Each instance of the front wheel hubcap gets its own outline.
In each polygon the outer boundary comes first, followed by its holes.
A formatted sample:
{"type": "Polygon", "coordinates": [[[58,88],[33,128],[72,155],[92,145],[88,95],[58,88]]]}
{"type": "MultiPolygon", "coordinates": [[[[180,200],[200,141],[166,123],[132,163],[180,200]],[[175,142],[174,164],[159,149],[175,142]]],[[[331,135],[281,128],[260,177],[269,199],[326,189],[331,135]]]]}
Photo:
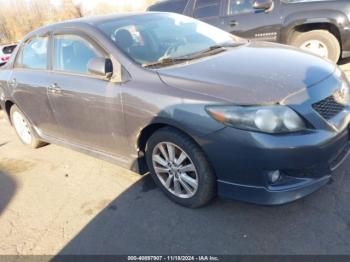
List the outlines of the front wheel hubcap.
{"type": "Polygon", "coordinates": [[[176,145],[172,143],[168,142],[162,142],[154,147],[152,157],[153,167],[158,178],[162,184],[169,192],[178,197],[183,198],[189,198],[193,196],[197,191],[198,187],[198,175],[195,167],[193,162],[183,149],[176,145]]]}
{"type": "Polygon", "coordinates": [[[329,53],[327,46],[322,42],[318,40],[311,40],[307,41],[300,46],[301,49],[311,52],[320,56],[326,58],[328,57],[329,53]]]}
{"type": "Polygon", "coordinates": [[[21,139],[25,144],[31,144],[32,139],[31,132],[29,125],[25,118],[22,115],[22,114],[17,111],[16,110],[13,114],[13,124],[17,133],[21,139]]]}

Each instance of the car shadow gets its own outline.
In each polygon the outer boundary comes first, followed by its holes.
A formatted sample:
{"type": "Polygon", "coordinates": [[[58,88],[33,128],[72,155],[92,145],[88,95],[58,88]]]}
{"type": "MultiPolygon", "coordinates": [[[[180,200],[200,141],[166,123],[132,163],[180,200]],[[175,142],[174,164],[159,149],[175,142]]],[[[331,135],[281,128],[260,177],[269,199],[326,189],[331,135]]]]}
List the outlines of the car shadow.
{"type": "MultiPolygon", "coordinates": [[[[58,255],[77,254],[118,254],[122,255],[129,254],[265,254],[349,254],[350,233],[350,207],[348,203],[349,186],[350,179],[348,167],[343,167],[338,170],[333,182],[310,196],[288,205],[271,207],[260,206],[227,200],[217,199],[207,206],[197,209],[190,209],[182,207],[168,200],[156,186],[150,176],[146,175],[114,200],[103,210],[62,249],[58,255]]],[[[55,257],[59,261],[60,256],[55,257]]]]}
{"type": "MultiPolygon", "coordinates": [[[[17,186],[16,183],[8,174],[1,170],[1,162],[0,165],[0,216],[2,213],[6,208],[15,194],[17,186]]],[[[1,143],[0,145],[1,147],[1,143]]]]}
{"type": "Polygon", "coordinates": [[[0,143],[0,147],[5,145],[9,142],[3,142],[5,143],[0,143]]]}

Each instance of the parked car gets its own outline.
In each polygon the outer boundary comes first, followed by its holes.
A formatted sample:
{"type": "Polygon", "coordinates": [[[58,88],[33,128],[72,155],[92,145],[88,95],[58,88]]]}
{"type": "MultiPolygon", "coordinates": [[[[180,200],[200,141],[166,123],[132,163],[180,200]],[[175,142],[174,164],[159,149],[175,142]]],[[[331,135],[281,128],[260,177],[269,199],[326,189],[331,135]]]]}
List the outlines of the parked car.
{"type": "Polygon", "coordinates": [[[9,59],[12,53],[16,47],[15,43],[10,45],[8,45],[0,46],[0,66],[3,66],[9,59]]]}
{"type": "Polygon", "coordinates": [[[348,153],[349,95],[349,84],[341,70],[334,64],[307,52],[278,44],[249,42],[198,20],[172,13],[142,13],[78,19],[41,28],[26,36],[4,70],[0,70],[1,102],[22,143],[36,148],[46,142],[60,144],[113,161],[133,170],[149,171],[156,183],[170,199],[184,206],[197,207],[205,204],[216,195],[257,203],[271,205],[290,202],[309,194],[327,183],[331,178],[331,174],[344,160],[348,153]]]}
{"type": "Polygon", "coordinates": [[[350,1],[346,0],[244,0],[166,0],[156,3],[148,8],[149,11],[162,11],[179,13],[196,18],[216,26],[226,31],[239,36],[255,40],[276,42],[295,46],[315,53],[323,57],[326,57],[335,62],[341,57],[350,57],[350,1]]]}

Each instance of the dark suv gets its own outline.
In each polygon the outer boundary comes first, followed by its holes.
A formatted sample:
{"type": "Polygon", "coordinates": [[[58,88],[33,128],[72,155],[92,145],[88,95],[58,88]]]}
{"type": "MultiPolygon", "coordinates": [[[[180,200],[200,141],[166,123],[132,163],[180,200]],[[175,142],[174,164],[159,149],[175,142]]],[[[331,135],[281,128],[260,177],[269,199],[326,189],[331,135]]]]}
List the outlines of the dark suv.
{"type": "Polygon", "coordinates": [[[350,57],[350,0],[163,0],[149,7],[147,11],[162,11],[179,13],[199,19],[225,30],[236,35],[250,39],[283,43],[299,47],[303,49],[309,50],[323,57],[327,57],[331,60],[336,62],[342,57],[350,57]]]}

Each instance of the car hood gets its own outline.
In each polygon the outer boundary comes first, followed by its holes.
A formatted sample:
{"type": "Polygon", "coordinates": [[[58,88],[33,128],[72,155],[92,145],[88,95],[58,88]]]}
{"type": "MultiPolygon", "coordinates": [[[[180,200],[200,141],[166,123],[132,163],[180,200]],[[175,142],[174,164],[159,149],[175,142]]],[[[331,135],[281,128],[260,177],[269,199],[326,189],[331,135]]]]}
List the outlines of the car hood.
{"type": "Polygon", "coordinates": [[[334,73],[336,67],[334,64],[316,56],[299,50],[295,48],[271,43],[262,43],[252,42],[245,45],[229,49],[226,51],[215,55],[191,61],[185,64],[180,64],[169,67],[158,69],[157,71],[162,81],[168,85],[188,91],[217,98],[228,102],[244,104],[273,103],[281,101],[285,98],[308,88],[324,80],[334,73]]]}

